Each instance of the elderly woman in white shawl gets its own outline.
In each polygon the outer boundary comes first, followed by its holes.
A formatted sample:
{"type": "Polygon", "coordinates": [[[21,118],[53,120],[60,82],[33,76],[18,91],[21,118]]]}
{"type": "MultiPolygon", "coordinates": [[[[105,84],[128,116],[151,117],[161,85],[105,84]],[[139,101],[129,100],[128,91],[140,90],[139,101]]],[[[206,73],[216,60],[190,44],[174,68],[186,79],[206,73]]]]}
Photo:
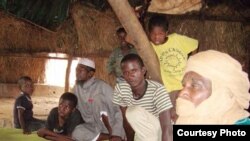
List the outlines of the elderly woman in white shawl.
{"type": "Polygon", "coordinates": [[[183,88],[179,94],[176,103],[176,110],[179,117],[176,122],[176,124],[250,124],[249,113],[244,109],[248,109],[250,97],[249,92],[249,82],[247,74],[243,72],[240,63],[228,55],[227,54],[212,50],[202,52],[190,57],[188,61],[187,66],[183,80],[183,88]]]}

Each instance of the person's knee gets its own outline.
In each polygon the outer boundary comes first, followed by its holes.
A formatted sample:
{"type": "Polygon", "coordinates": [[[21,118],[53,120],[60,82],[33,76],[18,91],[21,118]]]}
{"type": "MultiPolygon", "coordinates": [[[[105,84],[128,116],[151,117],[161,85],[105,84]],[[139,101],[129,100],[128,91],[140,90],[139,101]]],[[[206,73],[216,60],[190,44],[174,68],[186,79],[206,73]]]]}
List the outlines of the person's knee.
{"type": "Polygon", "coordinates": [[[77,141],[81,141],[84,140],[89,141],[94,139],[98,136],[99,136],[100,133],[97,131],[95,131],[95,128],[84,124],[79,124],[81,125],[76,126],[72,133],[72,138],[77,141]]]}
{"type": "Polygon", "coordinates": [[[138,112],[140,109],[140,107],[138,106],[131,106],[127,108],[126,113],[126,117],[129,122],[130,120],[131,119],[136,120],[138,116],[138,112]]]}
{"type": "Polygon", "coordinates": [[[129,106],[126,111],[126,114],[133,114],[137,111],[138,107],[139,106],[129,106]]]}
{"type": "Polygon", "coordinates": [[[73,139],[78,141],[82,140],[81,132],[80,128],[75,128],[72,133],[72,137],[73,139]]]}

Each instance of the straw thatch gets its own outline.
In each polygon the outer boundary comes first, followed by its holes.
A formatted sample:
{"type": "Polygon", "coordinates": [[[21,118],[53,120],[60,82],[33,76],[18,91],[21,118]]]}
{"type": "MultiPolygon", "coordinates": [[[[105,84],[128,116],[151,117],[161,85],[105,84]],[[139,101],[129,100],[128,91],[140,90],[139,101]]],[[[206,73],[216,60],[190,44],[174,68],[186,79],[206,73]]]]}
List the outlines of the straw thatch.
{"type": "MultiPolygon", "coordinates": [[[[120,24],[113,12],[109,10],[102,12],[90,8],[77,3],[71,7],[70,14],[71,16],[53,32],[33,24],[22,19],[18,19],[11,15],[0,11],[0,52],[2,57],[0,59],[0,82],[9,83],[14,83],[20,75],[29,75],[37,82],[44,83],[44,68],[46,60],[51,59],[46,55],[37,56],[36,54],[49,53],[65,53],[72,57],[89,57],[95,60],[97,68],[96,76],[103,79],[112,84],[114,84],[114,78],[108,75],[105,66],[107,59],[113,48],[117,47],[118,43],[115,37],[115,30],[120,24]]],[[[215,49],[229,53],[243,64],[245,64],[245,69],[249,71],[249,50],[250,28],[248,24],[240,20],[232,21],[214,20],[203,18],[186,18],[175,16],[168,16],[170,23],[170,33],[174,32],[192,37],[199,40],[199,50],[215,49]]]]}
{"type": "Polygon", "coordinates": [[[4,13],[6,12],[0,11],[0,41],[0,45],[1,43],[0,49],[5,52],[23,52],[27,53],[39,52],[43,52],[43,51],[47,52],[51,51],[51,47],[55,45],[55,34],[46,30],[43,30],[43,28],[39,28],[31,23],[27,22],[25,22],[20,19],[15,18],[13,15],[8,14],[4,13]]]}
{"type": "Polygon", "coordinates": [[[23,75],[30,76],[33,80],[34,82],[39,83],[43,83],[44,81],[45,75],[44,77],[45,71],[45,65],[46,59],[40,58],[22,57],[15,57],[5,56],[1,56],[0,59],[0,74],[1,72],[0,79],[0,83],[16,83],[18,78],[23,75]]]}
{"type": "Polygon", "coordinates": [[[105,56],[109,56],[110,51],[115,47],[117,46],[117,42],[115,32],[117,27],[120,25],[118,20],[115,16],[113,12],[109,11],[106,11],[102,13],[99,11],[84,7],[85,6],[78,4],[74,5],[71,12],[72,14],[72,19],[74,20],[75,28],[77,29],[78,41],[78,45],[76,48],[76,54],[80,56],[88,54],[88,55],[91,54],[105,56]]]}
{"type": "Polygon", "coordinates": [[[114,78],[107,75],[105,66],[107,59],[113,48],[117,47],[118,41],[117,43],[115,32],[117,27],[120,26],[119,22],[112,11],[107,11],[104,13],[84,6],[78,3],[71,8],[72,13],[71,18],[68,19],[58,27],[56,32],[51,31],[31,23],[22,19],[18,19],[12,15],[0,11],[0,50],[2,57],[0,61],[1,67],[0,72],[3,72],[0,78],[0,82],[15,83],[18,78],[22,75],[30,75],[37,82],[43,82],[44,76],[44,68],[46,61],[50,58],[45,53],[64,53],[74,57],[90,57],[96,61],[96,66],[101,66],[97,68],[96,76],[105,80],[114,85],[114,78]],[[37,61],[38,65],[32,66],[37,61]],[[42,59],[44,63],[38,63],[42,59]],[[20,68],[24,68],[23,72],[20,68]]]}
{"type": "Polygon", "coordinates": [[[250,35],[250,25],[243,22],[235,21],[221,21],[215,20],[189,19],[185,19],[177,17],[170,17],[170,33],[174,32],[185,35],[195,38],[199,40],[199,51],[205,50],[212,49],[228,53],[229,54],[236,59],[243,65],[243,69],[247,72],[249,72],[250,49],[249,45],[250,35]]]}
{"type": "Polygon", "coordinates": [[[201,9],[202,5],[202,1],[200,0],[152,0],[150,5],[148,9],[149,12],[153,12],[169,14],[183,14],[192,11],[199,11],[201,9]]]}

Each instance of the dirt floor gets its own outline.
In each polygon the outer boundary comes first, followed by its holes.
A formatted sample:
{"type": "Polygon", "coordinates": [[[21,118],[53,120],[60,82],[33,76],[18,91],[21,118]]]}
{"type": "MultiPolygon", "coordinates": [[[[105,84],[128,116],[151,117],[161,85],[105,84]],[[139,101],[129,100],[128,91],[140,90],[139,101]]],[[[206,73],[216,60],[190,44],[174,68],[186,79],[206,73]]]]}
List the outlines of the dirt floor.
{"type": "MultiPolygon", "coordinates": [[[[46,120],[47,116],[52,108],[58,106],[59,96],[50,97],[34,96],[32,97],[33,107],[34,117],[46,120]]],[[[13,98],[0,98],[0,128],[3,127],[14,127],[12,126],[13,116],[13,108],[15,99],[13,98]]]]}

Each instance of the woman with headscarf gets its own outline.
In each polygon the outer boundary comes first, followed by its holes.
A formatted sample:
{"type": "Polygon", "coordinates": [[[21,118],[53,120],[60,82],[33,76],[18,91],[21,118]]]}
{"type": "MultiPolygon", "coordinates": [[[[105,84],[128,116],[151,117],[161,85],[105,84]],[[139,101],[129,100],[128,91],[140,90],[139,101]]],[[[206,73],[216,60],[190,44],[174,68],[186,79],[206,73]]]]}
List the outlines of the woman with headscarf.
{"type": "Polygon", "coordinates": [[[176,103],[176,110],[179,117],[176,122],[176,124],[250,124],[249,113],[244,109],[248,109],[250,99],[249,90],[249,80],[247,74],[243,70],[242,72],[242,67],[239,62],[234,59],[227,54],[212,50],[208,50],[199,53],[189,58],[182,83],[183,83],[183,88],[179,94],[176,103]]]}

